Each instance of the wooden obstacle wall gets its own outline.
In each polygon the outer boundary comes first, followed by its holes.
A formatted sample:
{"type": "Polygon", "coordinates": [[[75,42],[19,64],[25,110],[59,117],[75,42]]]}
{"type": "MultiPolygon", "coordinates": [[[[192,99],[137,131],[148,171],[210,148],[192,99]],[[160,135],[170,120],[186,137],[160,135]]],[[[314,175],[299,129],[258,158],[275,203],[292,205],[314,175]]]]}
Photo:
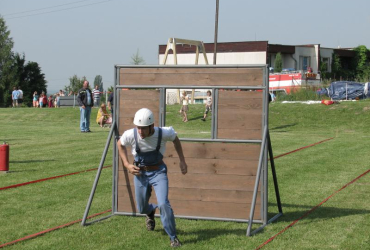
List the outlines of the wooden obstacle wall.
{"type": "MultiPolygon", "coordinates": [[[[260,151],[260,144],[245,144],[210,142],[204,143],[183,141],[182,145],[188,168],[187,175],[182,175],[179,166],[179,159],[172,143],[168,142],[164,160],[168,167],[169,189],[169,200],[176,216],[188,216],[247,220],[249,217],[260,151]]],[[[192,68],[120,68],[120,85],[171,85],[175,87],[196,85],[231,86],[262,86],[263,80],[262,69],[246,68],[227,69],[219,68],[204,69],[192,68]]],[[[218,97],[217,136],[221,139],[262,139],[262,110],[263,91],[220,91],[218,97]]],[[[127,129],[133,128],[133,118],[136,111],[141,108],[146,107],[151,109],[155,115],[155,120],[159,121],[160,95],[159,90],[121,90],[119,96],[119,133],[121,134],[127,129]]],[[[117,193],[117,212],[136,213],[136,209],[133,178],[122,166],[122,162],[119,158],[117,193]]],[[[261,199],[257,198],[254,220],[261,219],[261,199]]],[[[151,202],[156,203],[156,197],[153,189],[151,202]]],[[[129,159],[133,160],[131,153],[129,159]]]]}

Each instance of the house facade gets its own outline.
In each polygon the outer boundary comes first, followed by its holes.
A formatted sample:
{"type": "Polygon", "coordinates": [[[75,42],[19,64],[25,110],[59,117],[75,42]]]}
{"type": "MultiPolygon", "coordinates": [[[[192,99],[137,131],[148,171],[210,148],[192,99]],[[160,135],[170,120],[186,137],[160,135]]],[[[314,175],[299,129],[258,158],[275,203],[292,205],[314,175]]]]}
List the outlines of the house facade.
{"type": "MultiPolygon", "coordinates": [[[[331,73],[331,65],[333,58],[333,52],[340,57],[343,68],[348,68],[350,60],[355,56],[355,52],[351,49],[333,48],[325,48],[320,46],[320,44],[294,45],[268,44],[268,41],[247,41],[243,42],[226,42],[217,44],[217,65],[228,64],[267,64],[271,67],[274,67],[274,63],[276,58],[276,54],[280,52],[282,56],[283,68],[293,68],[297,71],[306,71],[307,67],[311,67],[314,73],[320,73],[320,63],[324,61],[327,65],[327,71],[331,73]]],[[[176,44],[176,51],[178,64],[187,65],[194,65],[196,58],[196,47],[184,44],[176,44]]],[[[204,43],[208,62],[213,62],[214,48],[214,43],[204,43]]],[[[166,49],[166,45],[159,45],[159,51],[158,56],[159,64],[163,64],[164,56],[166,49]]],[[[169,52],[166,64],[174,64],[173,53],[169,52]]],[[[198,64],[205,64],[205,60],[200,53],[198,64]]]]}

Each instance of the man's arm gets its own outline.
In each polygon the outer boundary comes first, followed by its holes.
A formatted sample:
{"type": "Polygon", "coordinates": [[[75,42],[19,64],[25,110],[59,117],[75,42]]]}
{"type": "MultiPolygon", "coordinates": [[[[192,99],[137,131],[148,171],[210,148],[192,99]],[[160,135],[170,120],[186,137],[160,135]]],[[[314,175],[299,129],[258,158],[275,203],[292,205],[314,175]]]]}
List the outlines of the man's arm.
{"type": "Polygon", "coordinates": [[[121,159],[124,167],[126,167],[126,168],[129,172],[130,173],[134,175],[140,175],[140,169],[132,164],[131,165],[128,161],[127,153],[127,149],[124,145],[123,147],[120,140],[117,141],[118,152],[121,159]]]}
{"type": "Polygon", "coordinates": [[[180,160],[180,168],[183,175],[184,173],[184,176],[187,172],[187,165],[185,161],[185,157],[184,157],[182,148],[181,143],[178,137],[176,136],[175,140],[173,142],[175,148],[180,160]]]}
{"type": "Polygon", "coordinates": [[[79,91],[78,90],[77,101],[80,107],[81,106],[83,108],[85,108],[84,104],[82,103],[81,96],[81,92],[79,91]]]}

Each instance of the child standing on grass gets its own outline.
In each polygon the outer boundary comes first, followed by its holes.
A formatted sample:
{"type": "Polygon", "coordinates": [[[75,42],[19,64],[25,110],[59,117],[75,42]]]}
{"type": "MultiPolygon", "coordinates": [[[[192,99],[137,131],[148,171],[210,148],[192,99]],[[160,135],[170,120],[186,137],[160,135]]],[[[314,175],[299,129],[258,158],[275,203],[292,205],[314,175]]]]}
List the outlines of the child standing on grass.
{"type": "Polygon", "coordinates": [[[48,107],[51,108],[53,107],[53,98],[51,94],[48,99],[48,107]]]}
{"type": "Polygon", "coordinates": [[[204,117],[200,120],[205,121],[206,118],[209,111],[213,111],[211,110],[212,108],[212,95],[210,90],[208,90],[207,93],[207,97],[205,107],[204,117]]]}
{"type": "Polygon", "coordinates": [[[42,108],[43,106],[43,102],[44,96],[43,98],[43,93],[41,93],[39,99],[39,107],[42,108]]]}
{"type": "Polygon", "coordinates": [[[36,90],[33,95],[33,107],[36,108],[37,108],[39,104],[38,103],[38,99],[39,97],[36,90]]]}
{"type": "Polygon", "coordinates": [[[180,110],[180,112],[183,116],[183,122],[188,122],[187,113],[189,109],[188,107],[189,101],[189,99],[186,93],[186,91],[184,91],[183,90],[181,99],[182,105],[182,106],[180,110]]]}

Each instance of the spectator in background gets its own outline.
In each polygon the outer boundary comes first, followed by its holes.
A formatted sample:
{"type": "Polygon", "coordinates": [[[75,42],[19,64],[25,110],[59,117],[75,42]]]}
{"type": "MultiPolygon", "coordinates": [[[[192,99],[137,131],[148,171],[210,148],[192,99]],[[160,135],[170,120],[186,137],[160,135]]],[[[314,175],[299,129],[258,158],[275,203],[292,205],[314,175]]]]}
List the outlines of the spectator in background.
{"type": "Polygon", "coordinates": [[[89,88],[89,83],[88,81],[84,81],[83,86],[84,87],[80,89],[78,93],[77,100],[79,104],[80,108],[80,128],[81,132],[91,132],[90,129],[90,122],[91,108],[93,105],[93,99],[92,92],[89,88]]]}
{"type": "Polygon", "coordinates": [[[43,107],[47,107],[48,103],[47,96],[45,92],[42,92],[43,96],[43,107]]]}
{"type": "Polygon", "coordinates": [[[94,107],[99,107],[100,105],[100,93],[101,95],[99,88],[99,87],[100,86],[96,85],[94,90],[93,91],[94,103],[94,107]]]}
{"type": "Polygon", "coordinates": [[[39,107],[42,108],[43,108],[43,101],[44,99],[43,94],[44,96],[43,92],[42,92],[39,97],[39,107]]]}
{"type": "Polygon", "coordinates": [[[106,107],[105,103],[102,103],[99,110],[98,111],[96,121],[100,126],[101,127],[103,127],[104,124],[109,124],[111,123],[111,119],[110,115],[107,110],[106,107]]]}
{"type": "Polygon", "coordinates": [[[36,108],[37,108],[39,104],[38,105],[38,100],[39,96],[36,90],[33,94],[33,107],[36,108]]]}
{"type": "Polygon", "coordinates": [[[308,66],[307,67],[307,71],[308,73],[312,73],[313,71],[312,67],[308,66]]]}
{"type": "Polygon", "coordinates": [[[18,88],[19,96],[18,100],[18,104],[22,104],[23,102],[23,92],[19,86],[18,88]]]}
{"type": "Polygon", "coordinates": [[[18,107],[19,91],[18,92],[17,87],[13,87],[12,98],[12,102],[13,108],[18,107]]]}
{"type": "Polygon", "coordinates": [[[108,99],[108,108],[111,112],[113,118],[114,113],[113,115],[113,106],[114,98],[113,100],[114,96],[114,94],[112,91],[108,99]]]}
{"type": "Polygon", "coordinates": [[[69,96],[73,96],[74,95],[73,91],[70,91],[68,95],[69,96]]]}
{"type": "Polygon", "coordinates": [[[65,94],[63,90],[60,90],[59,93],[60,96],[65,96],[65,94]]]}
{"type": "Polygon", "coordinates": [[[48,98],[48,107],[51,108],[53,107],[53,98],[51,94],[48,98]]]}
{"type": "Polygon", "coordinates": [[[276,99],[276,97],[274,93],[272,92],[270,92],[270,95],[269,102],[274,102],[276,99]]]}
{"type": "Polygon", "coordinates": [[[189,109],[188,105],[189,103],[189,97],[187,95],[186,91],[183,91],[182,94],[181,100],[182,104],[182,108],[181,106],[180,113],[182,114],[183,118],[183,122],[188,122],[187,113],[189,109]]]}
{"type": "Polygon", "coordinates": [[[207,97],[205,106],[205,110],[203,118],[200,120],[205,121],[208,113],[210,110],[212,113],[212,94],[210,90],[208,90],[207,93],[207,97]]]}
{"type": "Polygon", "coordinates": [[[55,99],[55,108],[59,108],[60,106],[60,95],[61,94],[57,93],[55,99]]]}

